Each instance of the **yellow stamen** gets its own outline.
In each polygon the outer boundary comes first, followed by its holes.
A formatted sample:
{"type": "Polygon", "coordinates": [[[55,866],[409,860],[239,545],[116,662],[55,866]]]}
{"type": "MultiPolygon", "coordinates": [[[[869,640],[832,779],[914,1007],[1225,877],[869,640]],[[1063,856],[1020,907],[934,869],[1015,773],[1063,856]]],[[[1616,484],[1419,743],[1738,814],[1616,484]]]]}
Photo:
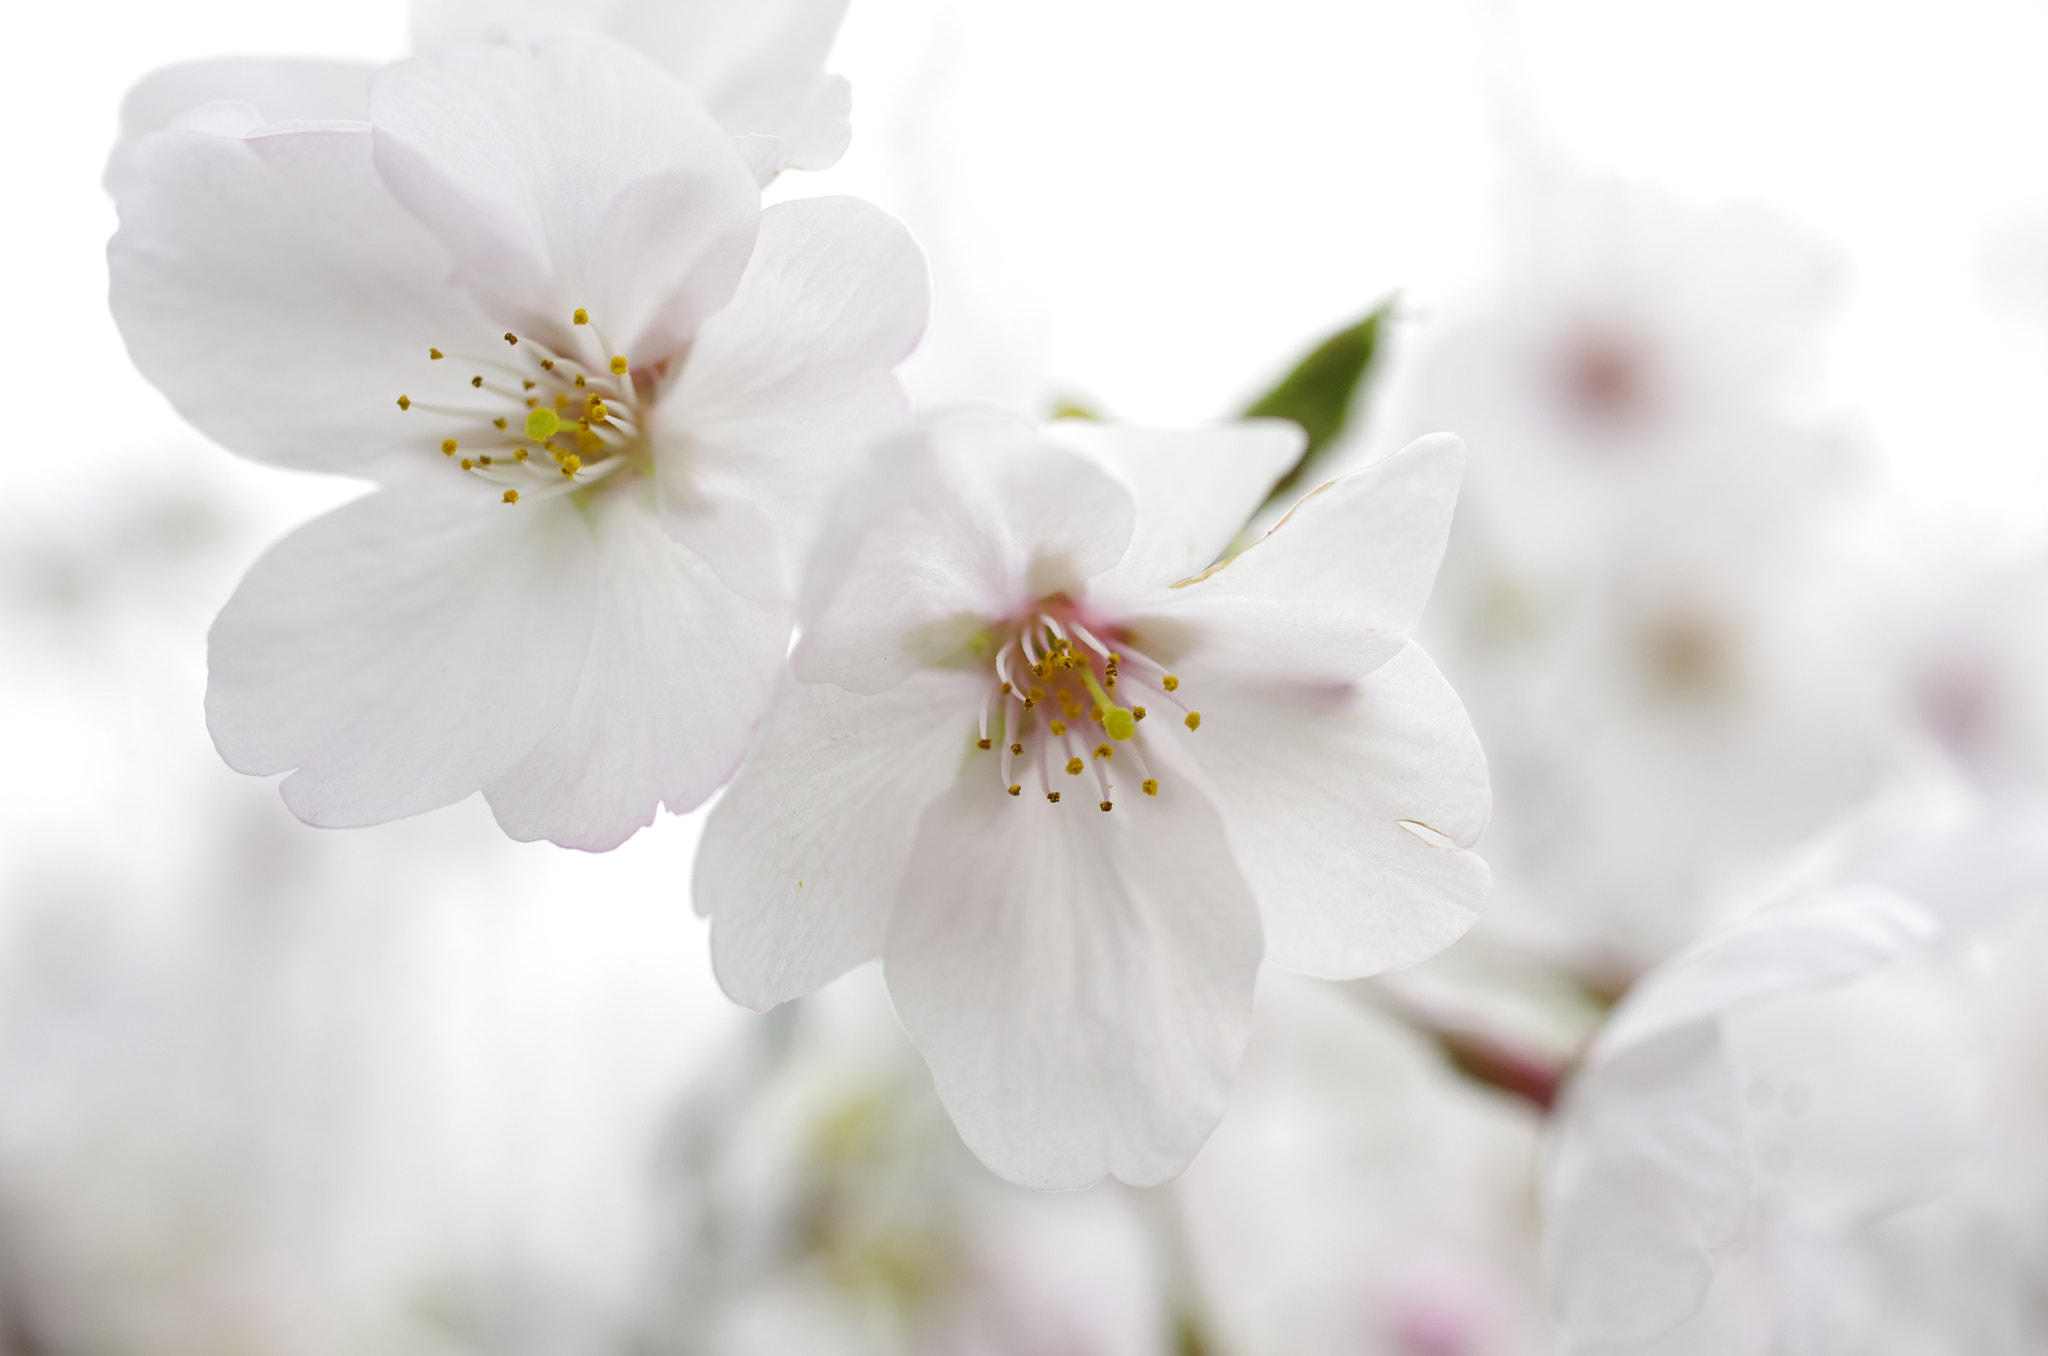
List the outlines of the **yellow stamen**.
{"type": "Polygon", "coordinates": [[[473,469],[474,463],[469,458],[463,458],[460,463],[462,469],[466,471],[473,469]]]}
{"type": "Polygon", "coordinates": [[[430,348],[429,352],[430,360],[439,360],[443,358],[444,354],[436,348],[430,348]]]}
{"type": "Polygon", "coordinates": [[[1168,692],[1175,692],[1179,685],[1179,680],[1176,676],[1169,674],[1162,677],[1161,684],[1164,690],[1168,692]]]}
{"type": "Polygon", "coordinates": [[[1048,801],[1052,803],[1058,803],[1061,797],[1061,793],[1057,791],[1050,791],[1046,793],[1048,801]]]}
{"type": "Polygon", "coordinates": [[[1093,752],[1094,758],[1107,760],[1113,757],[1113,751],[1110,745],[1105,743],[1097,746],[1093,752]]]}
{"type": "Polygon", "coordinates": [[[1099,808],[1106,813],[1112,809],[1112,801],[1105,800],[1099,803],[1099,808]]]}
{"type": "Polygon", "coordinates": [[[1199,712],[1190,712],[1185,718],[1184,723],[1188,729],[1192,731],[1198,729],[1201,723],[1201,716],[1199,712]]]}
{"type": "Polygon", "coordinates": [[[1008,794],[1015,796],[1019,796],[1021,792],[1021,785],[1013,784],[1007,788],[1008,794]]]}
{"type": "Polygon", "coordinates": [[[503,336],[504,340],[510,345],[516,345],[518,341],[516,335],[512,332],[506,332],[503,336]]]}
{"type": "Polygon", "coordinates": [[[487,467],[493,465],[493,457],[487,455],[480,455],[477,459],[479,465],[487,467]]]}
{"type": "Polygon", "coordinates": [[[1146,795],[1156,796],[1158,791],[1158,783],[1156,779],[1147,778],[1142,784],[1142,789],[1146,795]]]}
{"type": "Polygon", "coordinates": [[[1065,722],[1056,719],[1050,722],[1049,728],[1052,735],[1056,736],[1060,736],[1065,734],[1067,728],[1065,722]]]}
{"type": "Polygon", "coordinates": [[[480,389],[484,383],[484,378],[480,375],[472,376],[471,383],[472,387],[480,389]]]}
{"type": "Polygon", "coordinates": [[[610,370],[617,375],[624,375],[628,370],[628,360],[622,356],[615,356],[610,359],[610,370]]]}
{"type": "Polygon", "coordinates": [[[498,417],[493,420],[493,425],[501,431],[507,429],[508,425],[507,420],[503,417],[498,417]]]}
{"type": "Polygon", "coordinates": [[[1021,755],[1024,750],[1021,742],[1015,742],[1010,745],[1010,752],[1014,755],[1021,755]]]}
{"type": "Polygon", "coordinates": [[[409,410],[411,403],[408,396],[402,394],[397,400],[397,404],[401,410],[409,410]]]}
{"type": "Polygon", "coordinates": [[[1146,708],[1141,705],[1132,707],[1132,712],[1134,720],[1141,721],[1146,718],[1147,712],[1146,708]]]}
{"type": "Polygon", "coordinates": [[[444,440],[441,445],[441,449],[444,455],[453,455],[458,449],[458,441],[452,438],[444,440]]]}
{"type": "Polygon", "coordinates": [[[1084,767],[1083,761],[1078,757],[1071,757],[1066,766],[1065,770],[1070,775],[1080,775],[1084,767]]]}
{"type": "Polygon", "coordinates": [[[581,464],[580,458],[573,454],[568,454],[560,460],[561,472],[565,478],[572,478],[580,468],[581,464]]]}
{"type": "Polygon", "coordinates": [[[519,500],[519,492],[515,489],[505,489],[501,502],[508,504],[516,504],[519,500]]]}
{"type": "Polygon", "coordinates": [[[577,308],[574,312],[572,317],[573,321],[576,325],[583,325],[589,323],[589,317],[586,309],[582,308],[577,308]]]}
{"type": "Polygon", "coordinates": [[[518,462],[526,462],[529,458],[529,453],[524,448],[514,450],[514,459],[518,462]]]}

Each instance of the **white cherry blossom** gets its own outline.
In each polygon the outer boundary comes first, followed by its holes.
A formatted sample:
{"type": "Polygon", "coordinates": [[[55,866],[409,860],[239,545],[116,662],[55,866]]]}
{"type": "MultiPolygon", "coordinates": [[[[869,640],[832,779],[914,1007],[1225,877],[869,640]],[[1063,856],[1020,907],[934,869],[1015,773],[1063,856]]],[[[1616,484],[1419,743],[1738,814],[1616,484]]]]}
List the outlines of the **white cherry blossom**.
{"type": "Polygon", "coordinates": [[[1546,1272],[1567,1352],[1735,1353],[1877,1350],[1873,1308],[1912,1298],[1873,1292],[1845,1304],[1869,1280],[1863,1250],[1874,1226],[1904,1208],[1945,1194],[1983,1138],[1992,1053],[1981,1003],[2003,938],[2048,895],[2048,840],[2037,817],[1980,817],[1966,805],[1917,795],[1882,807],[1842,836],[1808,886],[1651,971],[1597,1037],[1558,1110],[1543,1175],[1546,1272]]]}
{"type": "Polygon", "coordinates": [[[922,259],[900,226],[863,202],[829,197],[760,210],[756,185],[732,143],[686,88],[625,47],[580,37],[399,63],[371,82],[369,121],[167,130],[137,144],[120,197],[122,227],[109,248],[114,312],[135,362],[191,422],[230,450],[270,464],[374,479],[380,489],[292,534],[256,564],[211,631],[208,722],[221,753],[239,771],[288,776],[283,796],[308,823],[348,827],[414,814],[483,790],[508,833],[591,849],[614,847],[664,804],[679,812],[708,797],[737,763],[786,650],[793,560],[843,459],[908,414],[891,368],[914,347],[928,306],[922,259]]]}
{"type": "Polygon", "coordinates": [[[1179,433],[1073,421],[1044,430],[997,413],[959,412],[892,443],[826,531],[804,589],[801,638],[786,682],[744,769],[708,823],[695,877],[721,983],[739,1002],[765,1010],[881,953],[895,1003],[968,1145],[1001,1175],[1036,1187],[1078,1187],[1106,1173],[1147,1184],[1178,1173],[1218,1119],[1248,1029],[1259,958],[1324,975],[1365,975],[1432,955],[1470,927],[1488,883],[1485,865],[1469,851],[1489,812],[1484,761],[1457,698],[1409,638],[1427,596],[1455,496],[1462,449],[1438,435],[1307,497],[1271,535],[1220,565],[1215,560],[1298,450],[1299,430],[1273,421],[1179,433]]]}

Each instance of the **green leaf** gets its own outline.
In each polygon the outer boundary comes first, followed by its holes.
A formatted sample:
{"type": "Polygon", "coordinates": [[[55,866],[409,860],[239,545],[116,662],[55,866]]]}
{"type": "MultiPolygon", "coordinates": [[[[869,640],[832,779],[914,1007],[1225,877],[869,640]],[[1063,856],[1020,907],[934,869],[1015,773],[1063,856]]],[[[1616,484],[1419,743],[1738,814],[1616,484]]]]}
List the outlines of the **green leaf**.
{"type": "Polygon", "coordinates": [[[1356,323],[1330,336],[1299,361],[1278,383],[1243,411],[1243,417],[1279,417],[1293,420],[1304,429],[1308,437],[1300,459],[1275,486],[1262,509],[1296,490],[1326,451],[1348,427],[1359,392],[1373,369],[1383,322],[1390,316],[1395,301],[1390,298],[1356,323]]]}

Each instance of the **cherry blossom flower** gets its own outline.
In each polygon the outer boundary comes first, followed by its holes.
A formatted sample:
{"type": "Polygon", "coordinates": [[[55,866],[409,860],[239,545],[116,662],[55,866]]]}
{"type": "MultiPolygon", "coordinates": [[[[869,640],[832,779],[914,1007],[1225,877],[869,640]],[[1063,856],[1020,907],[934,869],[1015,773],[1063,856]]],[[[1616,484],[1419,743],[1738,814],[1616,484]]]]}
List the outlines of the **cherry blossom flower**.
{"type": "Polygon", "coordinates": [[[1870,791],[1893,753],[1895,717],[1853,624],[1865,605],[1858,580],[1826,555],[1822,524],[1845,481],[1843,435],[1808,407],[1798,378],[1812,366],[1834,291],[1833,263],[1823,249],[1759,209],[1688,206],[1641,187],[1558,173],[1519,197],[1500,279],[1481,302],[1446,326],[1422,364],[1411,426],[1459,428],[1473,461],[1424,639],[1469,705],[1489,752],[1498,800],[1491,855],[1500,880],[1489,924],[1587,969],[1632,976],[1703,933],[1730,884],[1760,871],[1870,791]]]}
{"type": "Polygon", "coordinates": [[[965,411],[892,443],[825,531],[803,592],[801,638],[784,686],[743,771],[707,824],[694,885],[722,985],[741,1003],[765,1010],[882,953],[891,994],[967,1144],[999,1174],[1035,1187],[1077,1187],[1110,1172],[1131,1183],[1159,1182],[1182,1169],[1221,1114],[1249,1022],[1259,958],[1324,975],[1365,975],[1432,955],[1470,927],[1489,879],[1470,847],[1489,812],[1484,760],[1456,697],[1409,637],[1426,598],[1454,499],[1462,449],[1440,435],[1308,496],[1276,531],[1225,563],[1212,563],[1298,451],[1298,429],[1272,421],[1180,433],[1072,421],[1039,432],[1011,416],[965,411]]]}
{"type": "MultiPolygon", "coordinates": [[[[574,33],[599,33],[633,47],[688,86],[731,137],[762,185],[786,168],[817,170],[836,164],[851,140],[851,90],[845,80],[822,70],[844,16],[847,0],[549,0],[419,0],[411,7],[414,48],[419,55],[439,55],[476,46],[516,44],[574,33]]],[[[134,144],[151,132],[228,117],[249,124],[325,119],[369,120],[369,90],[380,67],[373,63],[328,58],[227,56],[184,62],[156,70],[136,84],[122,103],[120,140],[109,162],[108,182],[118,192],[134,144]]]]}
{"type": "Polygon", "coordinates": [[[1870,1317],[1903,1296],[1865,1293],[1870,1257],[1857,1258],[1875,1229],[1904,1208],[1945,1195],[1983,1141],[1988,1088],[2022,1080],[1988,1078],[1994,1067],[1981,1000],[1997,974],[2001,940],[2048,895],[2048,838],[2038,817],[1980,817],[1967,806],[1919,795],[1880,807],[1840,837],[1812,880],[1773,906],[1675,956],[1640,982],[1596,1039],[1560,1107],[1544,1167],[1545,1265],[1566,1351],[1708,1353],[1878,1349],[1870,1317]]]}
{"type": "Polygon", "coordinates": [[[238,771],[287,777],[284,799],[308,823],[349,827],[415,814],[484,790],[507,833],[591,849],[615,847],[665,803],[676,812],[699,804],[736,766],[786,649],[794,559],[842,458],[908,415],[892,369],[917,342],[927,305],[922,259],[896,222],[850,198],[796,201],[764,211],[743,159],[687,89],[623,46],[583,37],[399,63],[372,82],[369,121],[170,130],[136,146],[110,252],[113,309],[136,364],[198,428],[236,453],[276,465],[372,478],[380,489],[290,535],[258,562],[212,628],[207,715],[217,747],[238,771]]]}

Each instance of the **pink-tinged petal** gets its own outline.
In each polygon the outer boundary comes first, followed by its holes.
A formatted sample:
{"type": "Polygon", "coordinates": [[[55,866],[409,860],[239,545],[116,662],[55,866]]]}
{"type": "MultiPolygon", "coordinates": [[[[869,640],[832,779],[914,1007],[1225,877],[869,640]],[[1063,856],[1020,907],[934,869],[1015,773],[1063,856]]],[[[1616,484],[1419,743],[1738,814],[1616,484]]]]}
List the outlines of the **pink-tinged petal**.
{"type": "Polygon", "coordinates": [[[1089,459],[1045,442],[1028,422],[996,411],[964,410],[928,420],[914,432],[880,447],[868,469],[846,486],[813,554],[803,590],[802,637],[794,656],[799,677],[863,692],[880,692],[924,667],[967,665],[989,622],[1054,591],[1081,591],[1087,580],[1116,564],[1130,540],[1134,512],[1128,491],[1089,459]]]}
{"type": "Polygon", "coordinates": [[[744,767],[709,816],[696,861],[693,889],[697,910],[710,916],[713,963],[720,983],[735,1001],[762,1010],[807,993],[880,953],[891,909],[922,809],[960,776],[962,761],[974,753],[973,738],[984,681],[958,674],[924,674],[878,696],[858,696],[829,685],[806,685],[786,676],[744,767]]]}
{"type": "Polygon", "coordinates": [[[1215,564],[1300,454],[1306,437],[1299,425],[1287,420],[1263,419],[1191,429],[1150,429],[1102,421],[1072,420],[1055,423],[1046,430],[1049,440],[1086,452],[1111,469],[1132,491],[1138,519],[1129,550],[1115,568],[1090,583],[1090,601],[1114,612],[1215,564]]]}
{"type": "Polygon", "coordinates": [[[503,506],[491,488],[465,478],[448,492],[382,490],[299,528],[255,563],[210,630],[207,721],[217,747],[232,768],[259,776],[294,770],[280,788],[292,811],[315,826],[346,827],[378,823],[449,804],[502,777],[526,757],[569,708],[589,643],[596,558],[588,526],[569,500],[503,506]]]}
{"type": "Polygon", "coordinates": [[[884,971],[901,1019],[932,1067],[938,1092],[967,1144],[999,1176],[1041,1189],[1080,1188],[1109,1173],[1138,1186],[1162,1182],[1183,1170],[1221,1117],[1251,1024],[1253,992],[1261,947],[1257,908],[1230,855],[1217,813],[1192,788],[1167,784],[1157,797],[1136,796],[1103,814],[1082,789],[1059,804],[1004,794],[996,777],[969,775],[924,814],[888,934],[884,971]]]}
{"type": "Polygon", "coordinates": [[[445,242],[455,261],[455,278],[502,324],[601,363],[607,346],[644,368],[678,353],[704,318],[731,299],[753,246],[759,214],[758,188],[729,139],[690,91],[631,49],[594,37],[562,37],[527,48],[486,48],[400,63],[377,77],[371,99],[379,169],[395,196],[445,242]],[[586,308],[595,330],[570,325],[570,316],[586,308]]]}
{"type": "Polygon", "coordinates": [[[509,836],[594,851],[610,850],[652,821],[658,805],[678,814],[696,808],[732,775],[747,747],[786,656],[792,610],[742,599],[723,585],[698,555],[666,538],[655,514],[651,485],[625,485],[601,496],[590,511],[598,548],[596,613],[587,662],[567,715],[508,776],[484,788],[493,812],[509,836]]]}
{"type": "Polygon", "coordinates": [[[112,311],[136,365],[194,425],[229,449],[251,458],[296,468],[376,475],[418,460],[464,426],[423,409],[401,411],[396,400],[431,383],[428,350],[491,332],[470,298],[447,285],[448,251],[386,192],[373,167],[369,130],[336,128],[262,133],[245,139],[190,131],[158,132],[134,148],[120,201],[121,227],[108,247],[112,311]]]}
{"type": "Polygon", "coordinates": [[[736,591],[762,598],[788,597],[823,504],[877,439],[909,423],[910,403],[892,370],[916,348],[929,312],[929,281],[923,255],[900,223],[856,199],[834,197],[784,203],[763,213],[758,245],[732,304],[706,321],[681,373],[658,403],[654,428],[665,522],[672,535],[702,553],[736,591]]]}
{"type": "Polygon", "coordinates": [[[119,140],[109,159],[105,180],[109,192],[119,197],[123,191],[128,159],[137,143],[150,133],[188,124],[186,116],[206,105],[235,104],[249,109],[248,126],[311,121],[368,121],[369,83],[379,68],[373,63],[316,58],[224,57],[183,62],[154,70],[136,83],[122,101],[119,140]]]}
{"type": "Polygon", "coordinates": [[[1269,534],[1223,565],[1173,588],[1146,605],[1135,625],[1160,650],[1194,663],[1259,679],[1277,678],[1305,683],[1354,681],[1397,654],[1413,634],[1442,557],[1463,466],[1463,444],[1448,434],[1427,435],[1373,466],[1329,484],[1304,498],[1269,534]]]}
{"type": "Polygon", "coordinates": [[[1487,864],[1469,849],[1487,823],[1491,801],[1486,763],[1474,730],[1454,691],[1419,647],[1411,645],[1352,688],[1317,690],[1204,684],[1191,676],[1182,690],[1202,707],[1202,726],[1191,733],[1169,719],[1147,744],[1165,743],[1201,770],[1224,817],[1233,851],[1260,904],[1270,961],[1332,979],[1360,977],[1413,964],[1451,945],[1475,923],[1491,882],[1487,864]]]}

